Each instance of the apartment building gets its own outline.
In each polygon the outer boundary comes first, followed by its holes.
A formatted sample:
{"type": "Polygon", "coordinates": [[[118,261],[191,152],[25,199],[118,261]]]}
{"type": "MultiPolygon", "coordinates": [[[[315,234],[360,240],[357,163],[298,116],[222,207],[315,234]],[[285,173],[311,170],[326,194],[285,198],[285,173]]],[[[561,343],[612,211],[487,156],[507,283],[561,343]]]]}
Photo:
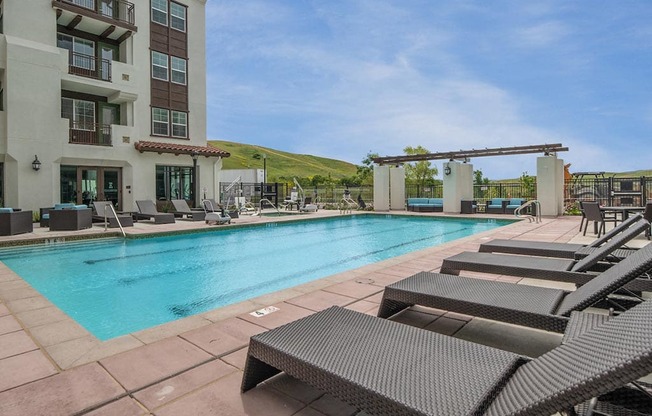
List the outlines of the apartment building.
{"type": "Polygon", "coordinates": [[[90,203],[94,200],[112,200],[119,210],[134,211],[136,200],[185,199],[192,202],[217,195],[217,179],[226,152],[206,145],[205,0],[0,0],[0,198],[4,206],[35,210],[60,202],[90,203]]]}

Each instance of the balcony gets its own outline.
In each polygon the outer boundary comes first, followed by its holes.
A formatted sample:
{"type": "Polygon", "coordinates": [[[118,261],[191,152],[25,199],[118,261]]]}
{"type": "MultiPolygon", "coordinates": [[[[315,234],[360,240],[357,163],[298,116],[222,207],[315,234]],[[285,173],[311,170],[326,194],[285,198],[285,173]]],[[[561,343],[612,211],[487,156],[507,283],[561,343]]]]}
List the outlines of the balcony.
{"type": "Polygon", "coordinates": [[[83,122],[74,121],[70,121],[69,136],[69,143],[74,144],[79,144],[105,146],[112,146],[111,130],[111,126],[103,124],[83,122]]]}
{"type": "Polygon", "coordinates": [[[129,37],[132,33],[137,31],[135,24],[135,5],[125,0],[52,0],[52,6],[57,10],[57,23],[70,29],[76,29],[97,35],[101,38],[110,38],[121,42],[129,37]]]}
{"type": "Polygon", "coordinates": [[[70,61],[69,64],[69,73],[80,76],[111,82],[111,60],[99,58],[94,56],[87,55],[73,52],[69,52],[70,61]]]}

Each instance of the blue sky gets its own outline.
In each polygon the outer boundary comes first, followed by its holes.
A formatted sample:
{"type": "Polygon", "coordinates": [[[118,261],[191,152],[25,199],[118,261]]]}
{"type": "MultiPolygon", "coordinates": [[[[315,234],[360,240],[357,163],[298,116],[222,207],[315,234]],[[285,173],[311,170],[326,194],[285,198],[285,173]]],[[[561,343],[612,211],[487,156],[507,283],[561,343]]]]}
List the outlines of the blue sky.
{"type": "MultiPolygon", "coordinates": [[[[574,1],[286,0],[208,0],[206,7],[207,43],[208,137],[345,160],[359,165],[369,151],[385,155],[402,155],[404,147],[421,145],[432,152],[561,142],[571,150],[558,155],[572,164],[571,171],[623,171],[652,168],[652,0],[574,1]]],[[[518,177],[525,171],[535,175],[537,155],[476,158],[471,163],[491,179],[518,177]]]]}

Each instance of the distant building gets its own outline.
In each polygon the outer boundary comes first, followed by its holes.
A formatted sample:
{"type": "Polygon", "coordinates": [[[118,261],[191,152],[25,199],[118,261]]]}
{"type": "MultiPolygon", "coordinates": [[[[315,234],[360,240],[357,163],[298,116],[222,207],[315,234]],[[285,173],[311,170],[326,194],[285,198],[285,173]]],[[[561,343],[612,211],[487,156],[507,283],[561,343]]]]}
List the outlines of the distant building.
{"type": "Polygon", "coordinates": [[[8,0],[0,1],[0,195],[3,205],[33,210],[60,202],[88,203],[94,200],[111,200],[121,210],[133,210],[137,199],[184,199],[194,202],[205,187],[209,197],[217,195],[217,179],[223,160],[229,153],[206,145],[205,0],[8,0]]]}
{"type": "Polygon", "coordinates": [[[264,182],[264,169],[225,169],[220,171],[219,177],[219,181],[223,183],[229,184],[235,180],[239,178],[241,183],[256,183],[258,184],[264,182]]]}

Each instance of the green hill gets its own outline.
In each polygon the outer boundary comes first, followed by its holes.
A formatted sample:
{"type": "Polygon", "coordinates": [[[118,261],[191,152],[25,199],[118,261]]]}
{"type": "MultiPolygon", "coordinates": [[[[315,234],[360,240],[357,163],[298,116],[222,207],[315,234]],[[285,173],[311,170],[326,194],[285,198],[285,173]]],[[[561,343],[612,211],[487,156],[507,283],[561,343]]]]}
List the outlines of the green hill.
{"type": "Polygon", "coordinates": [[[294,177],[303,178],[319,175],[326,177],[330,174],[331,178],[336,180],[341,178],[354,176],[357,170],[356,165],[343,161],[308,155],[290,153],[259,146],[225,141],[209,140],[208,144],[230,153],[232,155],[223,161],[223,169],[246,169],[263,168],[263,160],[254,158],[254,154],[266,154],[267,173],[268,181],[279,181],[290,180],[294,177]]]}

